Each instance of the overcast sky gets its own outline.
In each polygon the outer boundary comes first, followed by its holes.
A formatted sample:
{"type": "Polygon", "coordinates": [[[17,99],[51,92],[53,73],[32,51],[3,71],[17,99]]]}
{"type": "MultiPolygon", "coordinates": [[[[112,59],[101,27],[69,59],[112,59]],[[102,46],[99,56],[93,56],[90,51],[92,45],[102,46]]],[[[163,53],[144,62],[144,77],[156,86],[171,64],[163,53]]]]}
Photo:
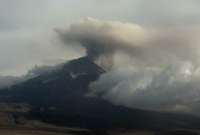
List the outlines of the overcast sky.
{"type": "Polygon", "coordinates": [[[126,22],[139,24],[148,27],[195,27],[199,25],[200,11],[200,0],[0,0],[0,75],[20,75],[25,73],[29,69],[35,65],[50,64],[57,63],[69,59],[80,56],[85,54],[78,48],[74,48],[66,47],[63,49],[62,43],[58,40],[54,31],[54,28],[58,28],[63,27],[87,17],[91,17],[103,20],[108,20],[126,22]]]}

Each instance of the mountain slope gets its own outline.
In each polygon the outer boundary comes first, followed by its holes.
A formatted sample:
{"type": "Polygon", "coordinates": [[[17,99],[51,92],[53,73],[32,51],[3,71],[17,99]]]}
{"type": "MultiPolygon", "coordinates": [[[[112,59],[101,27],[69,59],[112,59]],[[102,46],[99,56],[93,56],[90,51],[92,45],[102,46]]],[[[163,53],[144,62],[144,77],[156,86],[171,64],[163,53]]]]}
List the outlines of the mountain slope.
{"type": "Polygon", "coordinates": [[[51,123],[58,125],[62,125],[86,128],[129,128],[152,129],[160,129],[183,128],[200,128],[200,118],[187,115],[183,115],[157,112],[140,110],[136,109],[130,109],[125,107],[112,105],[112,104],[100,98],[96,97],[90,97],[86,95],[90,90],[89,85],[91,82],[96,80],[105,71],[95,64],[87,57],[83,57],[64,64],[62,68],[57,69],[50,72],[46,72],[36,77],[7,89],[0,91],[0,101],[5,102],[23,103],[30,104],[32,107],[30,112],[29,117],[33,119],[39,119],[51,123]]]}
{"type": "Polygon", "coordinates": [[[104,72],[103,70],[91,61],[86,57],[65,63],[62,68],[57,70],[51,70],[50,72],[46,72],[40,75],[25,82],[19,84],[0,92],[1,95],[9,95],[9,97],[8,101],[29,102],[31,104],[37,105],[46,104],[53,104],[60,101],[61,103],[68,96],[72,97],[72,95],[76,95],[77,97],[77,94],[81,95],[87,92],[88,90],[88,86],[90,82],[96,80],[99,76],[100,74],[104,72]]]}

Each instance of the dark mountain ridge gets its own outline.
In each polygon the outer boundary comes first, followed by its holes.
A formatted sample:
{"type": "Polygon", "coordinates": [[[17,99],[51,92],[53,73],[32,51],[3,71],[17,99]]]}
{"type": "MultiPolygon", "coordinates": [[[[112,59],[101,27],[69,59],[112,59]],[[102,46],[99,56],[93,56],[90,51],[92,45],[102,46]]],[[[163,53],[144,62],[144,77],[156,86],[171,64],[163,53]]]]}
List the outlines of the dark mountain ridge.
{"type": "Polygon", "coordinates": [[[99,76],[105,72],[102,68],[97,65],[87,57],[83,57],[78,59],[70,61],[65,64],[63,64],[62,68],[48,72],[43,73],[40,75],[6,89],[0,91],[0,102],[6,102],[23,103],[31,105],[31,110],[28,115],[30,119],[37,119],[41,120],[58,125],[62,125],[75,127],[90,128],[96,129],[97,128],[123,128],[146,129],[157,129],[196,128],[200,128],[200,118],[192,116],[179,114],[165,113],[135,109],[130,109],[125,107],[119,106],[114,105],[107,101],[101,98],[88,96],[87,95],[90,90],[89,84],[94,81],[98,79],[99,76]]]}

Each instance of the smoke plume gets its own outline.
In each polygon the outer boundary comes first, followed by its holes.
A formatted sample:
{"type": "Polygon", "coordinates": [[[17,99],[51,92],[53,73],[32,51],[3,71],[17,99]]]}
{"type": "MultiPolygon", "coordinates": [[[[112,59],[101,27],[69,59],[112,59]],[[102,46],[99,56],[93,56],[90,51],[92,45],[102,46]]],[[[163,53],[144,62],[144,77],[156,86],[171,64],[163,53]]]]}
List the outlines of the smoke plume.
{"type": "Polygon", "coordinates": [[[116,104],[124,105],[130,107],[134,107],[146,109],[152,109],[190,112],[196,110],[192,107],[197,104],[197,100],[200,95],[199,85],[200,77],[199,59],[200,53],[199,41],[198,37],[200,30],[195,28],[175,27],[162,27],[157,28],[141,26],[137,24],[112,21],[104,21],[91,18],[87,18],[78,23],[72,24],[65,30],[57,30],[59,36],[66,45],[75,46],[82,46],[86,51],[87,56],[96,61],[100,61],[101,65],[111,67],[108,72],[104,74],[95,82],[91,83],[91,92],[116,104]],[[195,100],[191,100],[192,97],[195,100]]]}
{"type": "Polygon", "coordinates": [[[66,30],[57,30],[59,34],[61,39],[68,45],[79,45],[85,48],[87,56],[93,60],[98,60],[103,61],[104,64],[112,63],[113,55],[117,50],[130,50],[134,51],[134,47],[136,47],[139,42],[142,42],[145,37],[145,30],[141,27],[139,25],[126,23],[107,21],[102,21],[95,19],[91,18],[87,18],[78,23],[70,25],[68,29],[66,30]]]}

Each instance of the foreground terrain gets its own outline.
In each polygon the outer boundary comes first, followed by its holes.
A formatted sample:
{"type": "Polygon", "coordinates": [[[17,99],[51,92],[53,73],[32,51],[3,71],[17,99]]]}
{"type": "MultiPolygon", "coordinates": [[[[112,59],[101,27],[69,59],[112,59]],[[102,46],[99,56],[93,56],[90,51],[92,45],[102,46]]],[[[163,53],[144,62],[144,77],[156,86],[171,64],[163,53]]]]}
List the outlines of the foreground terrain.
{"type": "Polygon", "coordinates": [[[145,131],[139,130],[133,130],[127,131],[129,130],[120,131],[122,130],[116,131],[118,130],[100,131],[92,131],[72,129],[65,129],[64,131],[60,131],[52,130],[48,131],[47,129],[39,129],[21,128],[0,128],[0,134],[7,135],[200,135],[200,131],[196,130],[180,130],[158,131],[151,131],[143,130],[145,131]]]}

